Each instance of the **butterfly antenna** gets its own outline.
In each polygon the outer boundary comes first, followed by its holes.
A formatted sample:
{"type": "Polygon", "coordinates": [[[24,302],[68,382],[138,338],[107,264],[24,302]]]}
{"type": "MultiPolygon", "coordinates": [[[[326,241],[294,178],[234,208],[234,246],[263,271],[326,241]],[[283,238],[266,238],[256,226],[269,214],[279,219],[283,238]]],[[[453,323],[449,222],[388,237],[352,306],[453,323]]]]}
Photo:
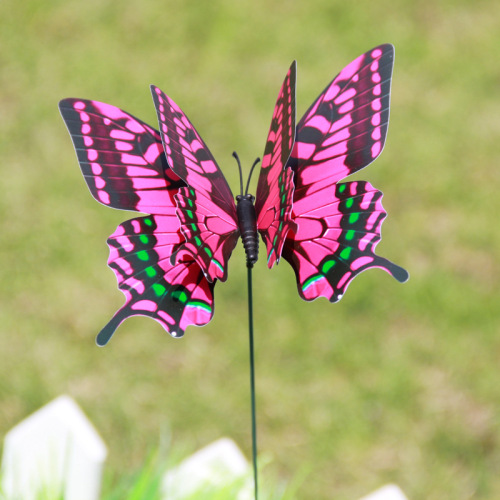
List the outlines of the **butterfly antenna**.
{"type": "Polygon", "coordinates": [[[251,168],[247,183],[246,188],[245,195],[249,193],[248,192],[250,182],[252,175],[253,172],[256,166],[260,161],[260,158],[256,158],[251,168]]]}
{"type": "Polygon", "coordinates": [[[239,170],[240,182],[240,192],[243,197],[243,180],[242,169],[239,157],[235,151],[232,154],[232,156],[236,159],[238,166],[239,170]]]}

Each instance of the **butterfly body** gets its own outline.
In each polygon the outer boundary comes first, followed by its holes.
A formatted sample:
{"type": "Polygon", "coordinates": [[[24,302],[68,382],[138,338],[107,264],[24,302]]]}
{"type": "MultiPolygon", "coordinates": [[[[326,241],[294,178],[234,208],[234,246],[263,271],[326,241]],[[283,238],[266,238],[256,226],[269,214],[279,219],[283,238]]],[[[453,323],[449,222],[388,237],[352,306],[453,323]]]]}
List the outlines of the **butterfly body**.
{"type": "Polygon", "coordinates": [[[98,335],[98,344],[105,344],[122,321],[133,315],[143,315],[156,319],[173,337],[181,337],[188,325],[207,325],[214,313],[213,292],[216,280],[227,280],[229,258],[241,235],[249,268],[257,261],[259,236],[263,238],[269,269],[283,257],[295,271],[299,296],[308,301],[322,296],[333,302],[340,300],[352,279],[369,268],[381,268],[402,283],[410,277],[404,269],[374,253],[381,238],[381,226],[386,214],[381,202],[382,193],[365,181],[340,182],[347,176],[365,167],[378,157],[384,147],[389,118],[390,91],[394,54],[393,45],[385,44],[374,48],[352,61],[330,82],[297,124],[295,120],[295,96],[296,62],[292,63],[278,95],[264,152],[255,198],[242,188],[235,201],[228,184],[207,146],[181,108],[157,87],[151,87],[159,125],[159,131],[115,106],[84,99],[63,99],[59,106],[73,141],[83,175],[94,198],[106,206],[150,214],[121,223],[108,240],[110,256],[108,261],[127,300],[98,335]]]}
{"type": "Polygon", "coordinates": [[[236,197],[237,207],[238,226],[247,258],[247,266],[252,268],[258,259],[258,246],[259,244],[257,226],[257,217],[254,203],[256,198],[250,194],[241,194],[236,197]]]}

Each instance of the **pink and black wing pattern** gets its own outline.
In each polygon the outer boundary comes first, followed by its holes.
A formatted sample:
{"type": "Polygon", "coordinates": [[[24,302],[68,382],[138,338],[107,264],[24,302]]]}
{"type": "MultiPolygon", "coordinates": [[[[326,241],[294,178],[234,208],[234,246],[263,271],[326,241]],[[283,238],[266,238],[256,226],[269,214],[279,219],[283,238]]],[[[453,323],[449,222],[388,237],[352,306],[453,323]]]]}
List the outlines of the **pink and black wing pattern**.
{"type": "Polygon", "coordinates": [[[352,279],[361,272],[372,267],[382,268],[402,283],[408,279],[408,272],[373,252],[380,238],[380,226],[386,215],[381,203],[382,193],[365,182],[350,182],[338,185],[338,181],[368,165],[380,154],[385,142],[389,116],[390,88],[394,55],[393,45],[386,44],[375,48],[354,60],[327,86],[297,125],[296,141],[288,164],[294,171],[293,219],[298,227],[296,232],[287,238],[283,254],[295,270],[300,295],[308,301],[323,296],[334,302],[341,298],[352,279]]]}
{"type": "Polygon", "coordinates": [[[160,214],[165,203],[168,211],[170,201],[165,199],[164,190],[176,190],[185,184],[169,168],[163,149],[159,132],[137,118],[114,106],[96,101],[69,98],[60,101],[59,108],[71,136],[85,181],[94,198],[102,204],[118,209],[160,214]]]}
{"type": "Polygon", "coordinates": [[[297,134],[289,165],[295,172],[294,182],[297,191],[303,190],[299,195],[303,197],[321,181],[333,184],[368,165],[380,154],[385,143],[389,118],[390,91],[394,58],[394,47],[388,43],[377,47],[355,59],[340,72],[318,97],[301,119],[297,126],[297,134]]]}
{"type": "Polygon", "coordinates": [[[120,224],[108,240],[110,251],[108,263],[115,273],[119,287],[125,295],[127,301],[98,335],[97,344],[105,345],[120,323],[130,316],[137,315],[149,316],[157,321],[174,337],[181,337],[188,325],[205,325],[211,320],[214,310],[213,290],[214,284],[207,281],[200,268],[192,258],[171,264],[171,255],[184,240],[175,211],[175,207],[172,203],[170,213],[136,218],[120,224]]]}
{"type": "Polygon", "coordinates": [[[289,237],[284,247],[283,256],[290,262],[296,273],[299,294],[306,300],[313,300],[322,295],[334,303],[342,297],[350,282],[362,271],[375,267],[384,269],[402,283],[408,279],[408,274],[405,270],[382,257],[375,255],[375,248],[381,237],[381,226],[386,214],[381,204],[382,193],[363,180],[337,184],[327,193],[319,190],[307,198],[294,202],[294,210],[301,214],[295,217],[298,227],[297,232],[289,237]]]}
{"type": "Polygon", "coordinates": [[[287,74],[280,90],[274,110],[270,128],[266,143],[257,189],[255,206],[257,218],[257,227],[266,246],[268,258],[268,267],[272,268],[275,262],[279,261],[286,236],[289,231],[295,231],[296,226],[291,217],[293,194],[294,190],[293,179],[293,173],[289,168],[285,168],[294,144],[295,136],[295,110],[296,63],[294,60],[287,74]]]}
{"type": "Polygon", "coordinates": [[[110,252],[108,263],[116,275],[119,286],[126,298],[125,304],[98,335],[97,342],[103,346],[123,320],[134,315],[145,315],[157,320],[172,336],[182,336],[186,327],[191,324],[202,325],[209,322],[213,314],[213,287],[205,278],[199,267],[191,258],[171,264],[170,257],[184,240],[176,213],[175,195],[184,183],[168,166],[159,132],[121,109],[101,102],[78,99],[64,99],[59,106],[73,141],[82,172],[92,195],[98,201],[113,208],[145,212],[153,215],[129,220],[120,225],[108,241],[110,252]]]}
{"type": "Polygon", "coordinates": [[[216,279],[227,280],[227,263],[239,236],[235,203],[231,190],[211,153],[187,117],[174,101],[153,85],[151,89],[158,117],[161,135],[168,162],[172,169],[187,185],[179,190],[176,196],[177,214],[181,223],[181,229],[186,241],[175,254],[174,260],[184,259],[190,256],[198,263],[208,280],[212,282],[216,279]]]}

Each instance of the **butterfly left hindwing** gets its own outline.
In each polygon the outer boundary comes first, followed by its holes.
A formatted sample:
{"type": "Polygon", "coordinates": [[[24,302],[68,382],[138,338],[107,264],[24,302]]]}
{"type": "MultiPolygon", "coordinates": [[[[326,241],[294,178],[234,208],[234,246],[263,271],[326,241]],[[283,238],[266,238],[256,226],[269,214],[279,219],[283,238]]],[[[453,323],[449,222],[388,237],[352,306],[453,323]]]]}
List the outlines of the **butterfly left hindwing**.
{"type": "Polygon", "coordinates": [[[97,338],[98,345],[105,345],[122,320],[134,315],[143,315],[151,317],[157,321],[174,337],[181,337],[188,325],[203,325],[208,323],[213,315],[213,283],[209,283],[193,259],[189,259],[172,264],[170,256],[183,241],[174,207],[170,214],[136,218],[120,224],[115,232],[108,239],[110,254],[108,264],[113,270],[117,278],[119,286],[126,298],[126,303],[115,314],[109,323],[102,329],[97,338]]]}

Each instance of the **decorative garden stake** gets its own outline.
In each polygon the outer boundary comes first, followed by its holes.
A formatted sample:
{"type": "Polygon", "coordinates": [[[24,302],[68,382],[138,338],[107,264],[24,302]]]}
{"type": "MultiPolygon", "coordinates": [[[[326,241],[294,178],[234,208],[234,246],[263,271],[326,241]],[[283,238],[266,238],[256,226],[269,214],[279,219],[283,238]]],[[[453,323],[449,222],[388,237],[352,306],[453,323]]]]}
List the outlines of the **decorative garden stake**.
{"type": "Polygon", "coordinates": [[[244,193],[240,164],[240,194],[235,197],[211,153],[183,111],[157,87],[151,87],[160,127],[160,133],[117,107],[95,101],[79,99],[62,99],[59,106],[72,138],[84,177],[94,198],[106,206],[151,214],[121,223],[108,240],[110,251],[109,263],[127,300],[97,336],[97,343],[104,346],[121,323],[132,315],[144,315],[155,319],[174,337],[181,337],[188,325],[206,325],[213,316],[213,290],[216,280],[227,280],[228,261],[240,235],[246,252],[248,280],[253,448],[255,495],[257,499],[256,437],[251,270],[258,257],[258,231],[266,246],[268,267],[272,268],[282,255],[295,270],[300,297],[308,301],[323,296],[334,302],[339,300],[354,277],[366,269],[380,267],[402,283],[408,279],[408,272],[374,253],[386,213],[381,204],[382,193],[365,181],[338,182],[372,162],[382,151],[387,133],[394,47],[387,43],[370,50],[353,61],[329,84],[296,125],[295,120],[296,62],[292,63],[278,95],[266,144],[255,198],[248,193],[250,176],[244,193]]]}

